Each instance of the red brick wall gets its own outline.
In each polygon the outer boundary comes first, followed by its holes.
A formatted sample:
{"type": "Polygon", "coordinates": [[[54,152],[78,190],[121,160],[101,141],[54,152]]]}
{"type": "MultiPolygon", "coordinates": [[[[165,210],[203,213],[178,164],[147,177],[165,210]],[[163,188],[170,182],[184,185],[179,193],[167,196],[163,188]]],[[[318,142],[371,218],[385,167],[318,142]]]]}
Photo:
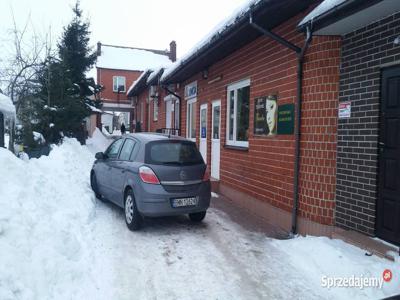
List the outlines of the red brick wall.
{"type": "MultiPolygon", "coordinates": [[[[199,137],[199,108],[202,103],[208,103],[207,164],[211,164],[211,101],[221,99],[221,147],[220,178],[221,182],[235,189],[287,211],[291,211],[293,202],[294,135],[254,136],[253,120],[254,114],[254,98],[274,93],[278,94],[278,104],[296,103],[296,77],[297,59],[294,53],[269,38],[261,37],[210,67],[208,79],[205,80],[198,74],[182,83],[179,92],[183,96],[184,85],[196,80],[198,84],[197,111],[197,142],[199,137]],[[226,118],[227,96],[227,85],[250,77],[250,130],[248,151],[232,150],[224,147],[226,136],[226,118]],[[222,74],[222,80],[209,84],[208,81],[215,79],[222,74]]],[[[335,191],[336,144],[336,128],[337,116],[340,39],[332,37],[315,37],[305,59],[304,74],[304,95],[302,119],[300,194],[300,215],[318,223],[333,225],[333,218],[335,191]]],[[[297,45],[303,45],[304,36],[296,31],[296,26],[304,14],[290,20],[278,27],[274,31],[297,45]]],[[[186,137],[186,101],[182,99],[182,135],[186,137]]]]}
{"type": "Polygon", "coordinates": [[[110,99],[115,100],[112,102],[118,102],[118,94],[115,92],[113,92],[113,76],[125,76],[126,80],[126,92],[119,94],[119,99],[121,103],[128,102],[126,94],[127,91],[133,82],[141,75],[142,71],[133,71],[117,70],[97,68],[97,80],[98,84],[104,85],[104,89],[101,93],[100,97],[106,101],[110,99]]]}

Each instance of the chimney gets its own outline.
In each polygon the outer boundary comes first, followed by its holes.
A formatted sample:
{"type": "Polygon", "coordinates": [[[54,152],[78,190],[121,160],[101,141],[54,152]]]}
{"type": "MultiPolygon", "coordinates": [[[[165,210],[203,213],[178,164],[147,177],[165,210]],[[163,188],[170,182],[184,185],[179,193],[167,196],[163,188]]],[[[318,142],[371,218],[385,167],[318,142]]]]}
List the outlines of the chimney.
{"type": "Polygon", "coordinates": [[[177,58],[176,49],[177,45],[176,47],[176,43],[175,41],[171,41],[170,46],[170,50],[169,57],[172,62],[175,62],[177,58]]]}
{"type": "Polygon", "coordinates": [[[100,56],[101,54],[101,42],[98,42],[97,45],[97,56],[100,56]]]}

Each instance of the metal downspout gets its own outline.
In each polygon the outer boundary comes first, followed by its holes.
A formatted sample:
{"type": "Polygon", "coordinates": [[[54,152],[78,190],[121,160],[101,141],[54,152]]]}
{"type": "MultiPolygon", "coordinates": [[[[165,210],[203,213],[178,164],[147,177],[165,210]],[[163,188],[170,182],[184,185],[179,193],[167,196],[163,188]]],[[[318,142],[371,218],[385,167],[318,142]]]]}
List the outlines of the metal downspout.
{"type": "Polygon", "coordinates": [[[309,25],[307,28],[307,32],[305,42],[302,48],[300,48],[278,35],[270,31],[265,29],[253,22],[251,13],[249,16],[249,24],[264,35],[269,37],[286,47],[295,52],[297,56],[297,89],[296,112],[295,141],[295,157],[294,174],[293,197],[292,219],[291,232],[292,236],[297,233],[297,220],[299,197],[298,193],[299,191],[299,182],[300,160],[300,146],[301,124],[301,116],[302,94],[303,66],[305,54],[312,39],[312,32],[309,25]]]}
{"type": "Polygon", "coordinates": [[[292,220],[292,225],[291,232],[294,236],[297,232],[298,209],[299,203],[299,184],[300,162],[300,149],[301,127],[301,111],[302,105],[303,71],[304,57],[310,43],[312,39],[312,33],[309,27],[307,27],[307,33],[305,43],[301,51],[298,55],[297,82],[297,92],[296,115],[295,138],[295,155],[294,178],[294,185],[293,189],[294,197],[293,201],[292,220]]]}

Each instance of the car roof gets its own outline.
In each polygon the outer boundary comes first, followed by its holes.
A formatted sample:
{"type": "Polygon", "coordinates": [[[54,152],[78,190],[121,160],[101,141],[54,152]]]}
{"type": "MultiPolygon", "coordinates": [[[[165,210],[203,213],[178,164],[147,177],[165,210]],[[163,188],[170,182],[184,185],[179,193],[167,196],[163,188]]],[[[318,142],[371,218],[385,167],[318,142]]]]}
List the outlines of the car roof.
{"type": "Polygon", "coordinates": [[[161,140],[172,140],[191,141],[187,139],[180,136],[171,135],[159,133],[149,132],[143,132],[139,133],[130,133],[125,136],[130,136],[134,138],[141,140],[139,141],[147,142],[161,140]]]}

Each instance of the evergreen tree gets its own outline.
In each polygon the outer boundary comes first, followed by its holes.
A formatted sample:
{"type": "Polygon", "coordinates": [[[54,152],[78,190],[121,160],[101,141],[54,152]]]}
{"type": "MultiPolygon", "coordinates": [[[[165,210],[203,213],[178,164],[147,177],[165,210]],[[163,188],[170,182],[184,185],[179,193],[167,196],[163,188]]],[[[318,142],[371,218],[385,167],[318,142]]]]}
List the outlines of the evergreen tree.
{"type": "Polygon", "coordinates": [[[90,109],[88,105],[97,107],[101,107],[100,101],[88,98],[99,92],[100,87],[95,84],[92,78],[87,79],[85,74],[94,64],[96,60],[96,53],[89,47],[89,35],[90,37],[89,22],[82,20],[82,12],[78,1],[73,9],[74,16],[71,22],[68,26],[64,27],[64,31],[58,45],[58,59],[52,59],[41,72],[40,80],[42,88],[39,96],[43,100],[39,108],[41,117],[41,121],[37,126],[37,131],[42,132],[47,141],[54,143],[59,141],[63,135],[79,138],[82,134],[82,123],[84,118],[90,115],[90,109]]]}

